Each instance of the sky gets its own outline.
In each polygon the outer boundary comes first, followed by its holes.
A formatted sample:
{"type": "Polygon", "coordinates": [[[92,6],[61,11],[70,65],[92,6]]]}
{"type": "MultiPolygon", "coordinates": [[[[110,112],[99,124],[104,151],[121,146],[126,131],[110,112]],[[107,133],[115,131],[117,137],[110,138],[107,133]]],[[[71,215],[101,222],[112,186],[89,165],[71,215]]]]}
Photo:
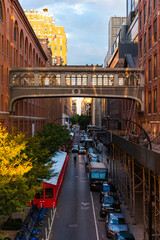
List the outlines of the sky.
{"type": "Polygon", "coordinates": [[[67,65],[82,65],[91,64],[95,65],[97,64],[102,65],[108,48],[108,24],[110,17],[115,16],[126,16],[126,7],[125,0],[34,0],[20,0],[20,3],[23,9],[27,9],[29,11],[32,9],[37,10],[41,10],[44,6],[48,8],[49,12],[55,20],[55,26],[64,26],[67,38],[67,65]]]}

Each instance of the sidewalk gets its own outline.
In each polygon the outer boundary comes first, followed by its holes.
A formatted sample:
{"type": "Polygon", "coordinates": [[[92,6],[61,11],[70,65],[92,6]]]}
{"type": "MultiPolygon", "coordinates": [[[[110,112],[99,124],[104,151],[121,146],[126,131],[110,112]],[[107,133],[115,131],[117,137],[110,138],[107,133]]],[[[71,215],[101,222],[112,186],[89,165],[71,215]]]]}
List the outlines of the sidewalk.
{"type": "MultiPolygon", "coordinates": [[[[122,212],[124,215],[129,225],[129,229],[131,233],[133,233],[134,236],[136,240],[144,240],[143,235],[143,225],[141,224],[135,224],[134,221],[133,217],[130,214],[128,207],[123,203],[123,199],[121,199],[122,201],[121,208],[122,212]]],[[[107,149],[104,145],[103,148],[103,153],[101,153],[103,157],[103,161],[107,166],[110,173],[110,169],[109,162],[107,162],[107,156],[109,156],[107,152],[107,149]]],[[[101,161],[101,158],[100,159],[101,161]]]]}

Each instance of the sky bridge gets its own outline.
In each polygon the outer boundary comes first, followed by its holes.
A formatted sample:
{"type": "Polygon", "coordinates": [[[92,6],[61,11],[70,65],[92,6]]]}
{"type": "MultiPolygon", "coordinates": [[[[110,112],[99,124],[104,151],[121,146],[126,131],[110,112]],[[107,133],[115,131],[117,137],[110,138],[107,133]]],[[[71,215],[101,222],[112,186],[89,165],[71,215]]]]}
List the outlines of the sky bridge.
{"type": "Polygon", "coordinates": [[[141,111],[144,111],[144,70],[138,68],[134,69],[124,68],[116,68],[112,69],[108,68],[104,68],[98,65],[94,66],[93,65],[89,66],[64,66],[56,66],[48,68],[10,68],[10,82],[9,86],[10,92],[10,112],[12,109],[14,102],[20,99],[29,98],[34,98],[67,97],[80,97],[103,98],[121,98],[134,99],[140,103],[141,111]]]}

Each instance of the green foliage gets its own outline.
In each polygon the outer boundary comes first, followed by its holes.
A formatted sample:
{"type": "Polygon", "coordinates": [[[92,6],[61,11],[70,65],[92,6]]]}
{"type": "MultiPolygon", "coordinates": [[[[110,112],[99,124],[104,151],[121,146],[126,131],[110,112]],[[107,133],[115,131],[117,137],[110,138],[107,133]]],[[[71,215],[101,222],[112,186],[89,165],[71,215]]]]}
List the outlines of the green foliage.
{"type": "Polygon", "coordinates": [[[90,120],[90,116],[83,115],[79,115],[77,114],[71,118],[72,125],[76,124],[77,122],[80,126],[81,131],[82,130],[86,130],[87,129],[87,125],[89,125],[91,118],[90,120]]]}
{"type": "Polygon", "coordinates": [[[24,134],[18,133],[8,134],[7,131],[0,126],[0,204],[0,215],[6,215],[10,216],[12,212],[22,209],[32,200],[36,192],[39,192],[42,188],[41,182],[45,179],[49,179],[56,174],[51,169],[54,163],[50,160],[54,154],[61,146],[65,144],[69,141],[70,137],[69,131],[64,126],[48,124],[42,130],[37,132],[33,138],[26,139],[24,134]]]}
{"type": "Polygon", "coordinates": [[[72,125],[76,125],[74,124],[78,123],[79,117],[81,117],[77,114],[74,115],[76,116],[71,117],[71,121],[72,125]]]}
{"type": "Polygon", "coordinates": [[[86,130],[87,129],[87,125],[89,125],[90,121],[90,117],[88,116],[82,115],[80,116],[79,117],[78,122],[80,126],[81,131],[82,130],[86,130]]]}

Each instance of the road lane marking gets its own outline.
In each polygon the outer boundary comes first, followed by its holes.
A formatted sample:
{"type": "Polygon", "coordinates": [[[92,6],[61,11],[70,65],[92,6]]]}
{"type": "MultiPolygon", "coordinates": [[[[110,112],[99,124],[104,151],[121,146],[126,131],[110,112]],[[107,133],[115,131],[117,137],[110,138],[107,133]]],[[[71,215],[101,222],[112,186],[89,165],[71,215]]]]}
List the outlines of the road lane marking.
{"type": "Polygon", "coordinates": [[[96,234],[97,240],[99,240],[98,227],[97,226],[96,217],[94,205],[93,196],[91,190],[90,192],[91,198],[93,213],[94,219],[96,234]]]}

